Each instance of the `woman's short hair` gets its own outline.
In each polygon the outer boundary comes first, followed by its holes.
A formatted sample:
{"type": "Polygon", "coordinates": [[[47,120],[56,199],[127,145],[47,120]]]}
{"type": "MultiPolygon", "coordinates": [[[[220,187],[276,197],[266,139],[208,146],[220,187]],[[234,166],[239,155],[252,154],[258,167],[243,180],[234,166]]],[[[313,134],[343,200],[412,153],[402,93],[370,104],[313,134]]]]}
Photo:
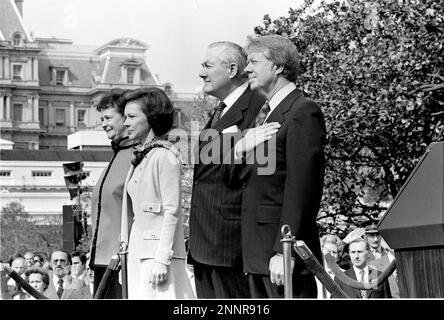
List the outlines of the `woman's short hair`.
{"type": "Polygon", "coordinates": [[[299,74],[299,55],[296,46],[286,37],[278,35],[265,35],[267,36],[253,37],[249,36],[247,39],[246,51],[249,53],[254,52],[261,52],[265,55],[267,59],[271,61],[276,65],[283,68],[282,76],[290,82],[295,82],[299,74]]]}
{"type": "Polygon", "coordinates": [[[320,238],[321,249],[322,248],[323,248],[325,244],[326,243],[330,243],[334,244],[339,248],[337,249],[342,250],[343,246],[342,240],[336,235],[332,234],[326,234],[320,238]]]}
{"type": "Polygon", "coordinates": [[[129,90],[124,90],[120,88],[114,88],[109,91],[104,94],[104,95],[99,101],[96,106],[96,110],[100,112],[109,108],[115,108],[115,110],[123,116],[124,115],[124,111],[125,103],[124,96],[129,90]]]}
{"type": "Polygon", "coordinates": [[[148,123],[157,137],[165,134],[172,128],[174,116],[174,109],[170,100],[164,91],[158,88],[139,88],[127,93],[125,96],[125,104],[131,102],[135,102],[139,103],[143,112],[147,118],[148,123]]]}
{"type": "Polygon", "coordinates": [[[26,270],[25,273],[26,278],[29,282],[29,276],[32,274],[41,274],[42,276],[42,281],[44,284],[45,285],[44,288],[45,290],[49,285],[49,277],[48,273],[41,268],[36,266],[32,266],[26,270]]]}

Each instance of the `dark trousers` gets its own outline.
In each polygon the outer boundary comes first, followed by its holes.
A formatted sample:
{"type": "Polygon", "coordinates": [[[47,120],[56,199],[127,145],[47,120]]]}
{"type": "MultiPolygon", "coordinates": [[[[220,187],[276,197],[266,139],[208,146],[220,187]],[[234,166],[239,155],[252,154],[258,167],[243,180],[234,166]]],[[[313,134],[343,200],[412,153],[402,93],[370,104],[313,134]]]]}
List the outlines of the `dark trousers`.
{"type": "Polygon", "coordinates": [[[197,298],[202,299],[219,299],[242,298],[250,298],[247,276],[243,273],[241,268],[213,266],[203,264],[193,261],[194,270],[194,274],[197,298]]]}
{"type": "MultiPolygon", "coordinates": [[[[254,274],[249,274],[248,277],[251,298],[284,298],[284,286],[282,285],[278,286],[270,282],[270,276],[266,275],[254,274]]],[[[314,275],[307,274],[305,275],[297,274],[293,274],[292,280],[293,294],[293,298],[317,298],[317,289],[314,275]]]]}
{"type": "MultiPolygon", "coordinates": [[[[105,294],[103,298],[104,299],[122,299],[122,287],[120,283],[119,282],[119,277],[117,272],[112,280],[108,290],[105,294]]],[[[102,267],[96,266],[93,268],[94,272],[94,296],[96,293],[98,288],[107,268],[108,267],[102,267]]]]}

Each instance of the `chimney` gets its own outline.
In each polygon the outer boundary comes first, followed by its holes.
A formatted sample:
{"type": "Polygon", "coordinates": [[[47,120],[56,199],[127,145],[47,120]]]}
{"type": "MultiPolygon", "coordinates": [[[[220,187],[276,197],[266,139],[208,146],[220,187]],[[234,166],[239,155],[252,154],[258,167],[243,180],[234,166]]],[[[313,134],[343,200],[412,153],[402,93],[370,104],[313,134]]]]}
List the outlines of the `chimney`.
{"type": "Polygon", "coordinates": [[[23,4],[24,0],[15,0],[15,3],[18,10],[22,18],[23,18],[23,4]]]}

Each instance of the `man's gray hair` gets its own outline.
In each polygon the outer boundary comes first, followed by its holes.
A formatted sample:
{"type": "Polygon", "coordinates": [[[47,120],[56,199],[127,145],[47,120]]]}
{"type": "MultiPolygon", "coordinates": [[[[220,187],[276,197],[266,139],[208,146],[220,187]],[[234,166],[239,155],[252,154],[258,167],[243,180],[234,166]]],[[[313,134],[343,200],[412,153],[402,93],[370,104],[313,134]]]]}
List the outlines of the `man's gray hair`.
{"type": "Polygon", "coordinates": [[[247,39],[246,51],[249,53],[254,52],[263,52],[267,59],[274,63],[276,65],[284,69],[282,73],[284,78],[291,82],[295,82],[300,72],[299,61],[299,55],[296,46],[286,37],[278,35],[267,35],[256,37],[248,36],[247,39]]]}
{"type": "Polygon", "coordinates": [[[235,63],[238,68],[238,72],[236,76],[238,78],[247,78],[246,74],[244,70],[247,65],[247,54],[244,48],[237,44],[233,42],[227,41],[219,41],[211,43],[208,47],[209,49],[216,48],[220,49],[220,54],[219,58],[222,63],[227,64],[235,63]]]}

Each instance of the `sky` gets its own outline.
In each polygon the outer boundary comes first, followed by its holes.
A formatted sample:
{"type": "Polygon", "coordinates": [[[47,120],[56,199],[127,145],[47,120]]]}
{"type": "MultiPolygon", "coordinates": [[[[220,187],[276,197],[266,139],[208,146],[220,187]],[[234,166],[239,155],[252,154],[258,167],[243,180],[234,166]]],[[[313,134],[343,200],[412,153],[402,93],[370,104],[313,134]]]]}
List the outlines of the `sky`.
{"type": "Polygon", "coordinates": [[[244,46],[247,36],[254,34],[254,27],[261,24],[264,15],[269,14],[272,19],[288,15],[289,8],[296,8],[302,4],[303,0],[103,0],[25,0],[23,8],[25,27],[36,37],[54,37],[73,40],[75,44],[92,45],[99,47],[114,39],[122,37],[131,37],[142,41],[148,45],[147,59],[154,73],[158,74],[161,83],[171,82],[175,91],[197,92],[203,85],[198,75],[207,45],[215,41],[228,40],[244,46]]]}

